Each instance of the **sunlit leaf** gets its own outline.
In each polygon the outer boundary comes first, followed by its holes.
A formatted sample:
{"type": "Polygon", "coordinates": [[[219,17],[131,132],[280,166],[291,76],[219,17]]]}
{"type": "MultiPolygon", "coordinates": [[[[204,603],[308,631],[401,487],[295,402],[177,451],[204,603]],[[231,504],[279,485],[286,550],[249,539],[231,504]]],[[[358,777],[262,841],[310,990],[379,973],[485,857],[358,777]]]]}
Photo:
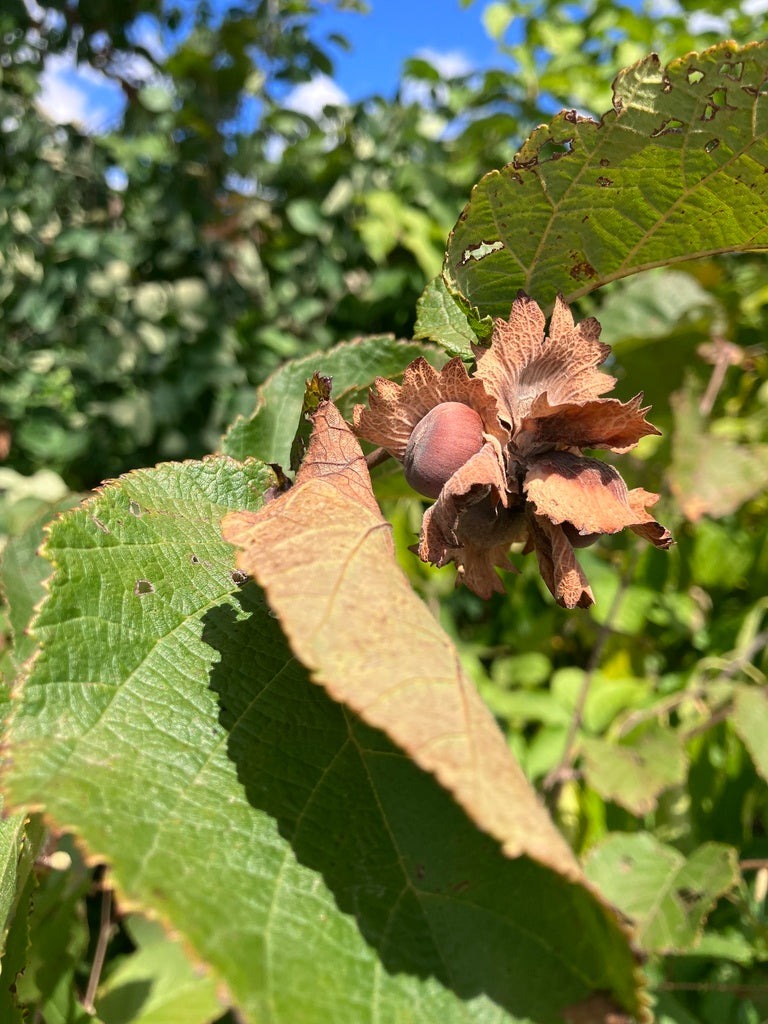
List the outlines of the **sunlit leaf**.
{"type": "Polygon", "coordinates": [[[559,290],[570,300],[635,272],[710,254],[768,248],[766,213],[768,206],[768,111],[764,94],[768,68],[768,43],[738,47],[726,41],[699,54],[690,53],[663,67],[654,54],[621,72],[614,83],[614,105],[599,123],[568,110],[534,131],[509,166],[489,173],[478,183],[451,236],[444,270],[445,280],[483,314],[506,315],[520,287],[539,301],[550,304],[559,290]]]}
{"type": "MultiPolygon", "coordinates": [[[[580,884],[572,856],[522,782],[512,791],[537,834],[520,839],[562,865],[563,874],[526,857],[511,859],[467,817],[441,786],[396,747],[309,681],[256,588],[235,566],[233,550],[221,540],[219,519],[233,509],[256,509],[272,475],[262,467],[219,457],[129,474],[53,525],[46,550],[55,570],[35,630],[42,649],[21,690],[9,732],[15,772],[7,781],[14,801],[43,806],[50,821],[75,831],[91,856],[106,858],[121,903],[143,907],[177,932],[185,947],[206,964],[247,1021],[357,1024],[364,1019],[456,1024],[548,1022],[564,1007],[603,989],[630,1010],[639,1003],[633,956],[613,913],[580,884]]],[[[337,650],[336,620],[313,632],[318,606],[309,574],[301,587],[307,613],[306,635],[337,650]]],[[[349,653],[348,672],[363,688],[375,648],[361,637],[349,653]]],[[[500,734],[483,755],[499,762],[499,777],[489,780],[485,800],[499,799],[509,770],[500,734]]],[[[396,608],[368,612],[371,631],[398,629],[396,608]]],[[[335,560],[334,537],[344,542],[343,520],[335,530],[329,517],[330,540],[317,549],[316,558],[335,560]]],[[[443,637],[445,683],[458,679],[454,653],[443,637]]],[[[419,605],[423,635],[441,637],[439,627],[419,605]]],[[[477,705],[473,713],[483,736],[488,719],[477,705]]],[[[371,519],[374,512],[352,499],[354,511],[371,519]]]]}
{"type": "Polygon", "coordinates": [[[675,848],[662,843],[649,833],[612,833],[590,851],[585,867],[588,877],[636,923],[638,943],[650,953],[679,952],[692,948],[716,900],[736,884],[738,877],[736,851],[723,843],[704,843],[687,858],[675,848]]]}

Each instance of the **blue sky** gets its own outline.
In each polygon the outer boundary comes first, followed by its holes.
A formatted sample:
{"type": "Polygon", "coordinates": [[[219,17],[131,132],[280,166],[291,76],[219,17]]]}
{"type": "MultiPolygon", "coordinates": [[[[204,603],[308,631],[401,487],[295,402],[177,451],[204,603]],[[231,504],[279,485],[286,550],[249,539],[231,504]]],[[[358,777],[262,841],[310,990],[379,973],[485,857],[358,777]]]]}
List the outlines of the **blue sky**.
{"type": "Polygon", "coordinates": [[[463,59],[467,66],[482,67],[494,63],[495,45],[485,32],[480,18],[486,2],[477,0],[468,7],[462,7],[458,0],[369,0],[370,13],[364,16],[352,13],[327,12],[318,21],[319,26],[330,31],[338,31],[349,39],[353,48],[351,54],[336,51],[336,80],[341,89],[353,100],[379,91],[389,95],[395,89],[403,61],[421,50],[463,59]]]}
{"type": "MultiPolygon", "coordinates": [[[[375,93],[392,94],[397,87],[404,59],[419,54],[425,55],[438,65],[443,73],[457,73],[498,62],[494,45],[482,26],[482,12],[489,0],[477,0],[467,8],[457,0],[369,0],[370,14],[364,15],[326,9],[315,22],[317,41],[333,31],[346,36],[351,45],[350,53],[332,45],[331,52],[335,65],[334,81],[323,80],[298,88],[291,102],[299,109],[318,110],[324,101],[356,100],[375,93]]],[[[75,67],[65,57],[55,57],[46,62],[41,105],[53,120],[78,122],[95,131],[114,126],[119,120],[122,97],[119,90],[100,74],[85,66],[75,67]]],[[[142,28],[149,29],[149,19],[143,19],[142,28]]]]}

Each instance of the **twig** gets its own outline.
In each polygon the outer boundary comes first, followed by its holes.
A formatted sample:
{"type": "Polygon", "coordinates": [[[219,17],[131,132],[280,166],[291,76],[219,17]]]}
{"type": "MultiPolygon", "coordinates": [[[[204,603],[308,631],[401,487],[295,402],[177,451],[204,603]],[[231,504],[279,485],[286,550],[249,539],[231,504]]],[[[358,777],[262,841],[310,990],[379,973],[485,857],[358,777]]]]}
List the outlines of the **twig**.
{"type": "Polygon", "coordinates": [[[581,727],[584,709],[591,683],[609,638],[613,631],[612,623],[617,613],[634,570],[638,556],[636,549],[632,554],[623,573],[605,620],[599,631],[590,655],[569,727],[563,752],[559,762],[546,776],[543,783],[548,807],[552,810],[556,806],[562,784],[571,776],[571,762],[574,756],[579,731],[581,727]]]}
{"type": "Polygon", "coordinates": [[[704,418],[710,414],[724,381],[727,370],[730,366],[738,364],[743,358],[743,351],[720,336],[715,336],[711,345],[706,346],[708,359],[714,366],[704,394],[699,401],[699,412],[704,418]]]}
{"type": "Polygon", "coordinates": [[[768,994],[768,984],[741,984],[694,982],[670,982],[661,982],[658,986],[659,990],[673,991],[721,992],[744,996],[768,994]]]}
{"type": "Polygon", "coordinates": [[[369,470],[380,464],[381,464],[391,457],[389,452],[380,447],[375,449],[364,457],[369,470]]]}
{"type": "Polygon", "coordinates": [[[112,904],[112,891],[105,887],[102,892],[102,898],[99,933],[96,944],[93,961],[86,991],[83,1001],[83,1009],[90,1014],[95,1014],[94,1000],[97,991],[112,930],[111,912],[112,904]]]}
{"type": "Polygon", "coordinates": [[[768,869],[768,858],[752,858],[740,861],[739,865],[742,871],[749,870],[757,870],[768,869]]]}

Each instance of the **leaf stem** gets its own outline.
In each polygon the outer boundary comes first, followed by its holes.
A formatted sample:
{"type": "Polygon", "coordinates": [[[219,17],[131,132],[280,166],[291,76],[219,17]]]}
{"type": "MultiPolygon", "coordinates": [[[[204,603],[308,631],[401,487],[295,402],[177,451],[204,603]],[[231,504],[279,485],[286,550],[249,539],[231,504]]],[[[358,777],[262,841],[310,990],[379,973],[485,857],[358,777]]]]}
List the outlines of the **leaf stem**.
{"type": "Polygon", "coordinates": [[[95,1014],[94,1000],[97,991],[109,941],[111,937],[112,927],[111,913],[112,905],[112,893],[109,888],[103,887],[102,894],[101,911],[99,932],[96,944],[93,961],[86,991],[83,1001],[83,1007],[88,1014],[95,1014]]]}
{"type": "Polygon", "coordinates": [[[380,447],[375,449],[364,457],[369,470],[381,464],[391,457],[389,452],[387,452],[384,448],[380,447]]]}
{"type": "Polygon", "coordinates": [[[582,683],[571,719],[562,755],[558,763],[545,777],[543,787],[546,795],[545,799],[550,812],[554,811],[563,784],[572,774],[571,764],[576,752],[578,734],[582,724],[583,714],[592,681],[608,640],[613,631],[613,622],[630,581],[638,556],[636,549],[628,561],[604,621],[598,633],[589,657],[582,683]]]}

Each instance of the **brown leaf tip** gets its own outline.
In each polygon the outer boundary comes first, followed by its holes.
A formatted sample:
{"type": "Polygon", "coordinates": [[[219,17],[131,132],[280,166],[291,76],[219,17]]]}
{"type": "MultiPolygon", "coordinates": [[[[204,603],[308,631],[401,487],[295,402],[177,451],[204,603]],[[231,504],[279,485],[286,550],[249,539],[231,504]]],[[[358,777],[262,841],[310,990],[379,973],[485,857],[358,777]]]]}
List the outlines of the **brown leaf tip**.
{"type": "Polygon", "coordinates": [[[600,341],[601,324],[592,316],[576,324],[563,295],[558,295],[546,335],[544,314],[534,301],[520,291],[506,320],[496,319],[489,347],[475,347],[476,370],[470,375],[460,358],[452,359],[438,372],[420,357],[405,370],[402,385],[378,377],[369,395],[369,406],[355,406],[353,420],[357,436],[379,445],[404,464],[406,479],[420,494],[437,500],[425,514],[417,551],[422,560],[441,566],[454,561],[459,579],[484,598],[503,589],[495,568],[513,568],[506,555],[513,542],[536,554],[542,576],[558,603],[566,607],[587,607],[594,599],[573,550],[627,527],[663,550],[672,544],[671,534],[646,511],[659,497],[640,488],[629,490],[617,469],[584,453],[584,449],[602,449],[620,453],[633,449],[642,437],[660,432],[647,420],[641,392],[627,402],[602,397],[617,382],[599,369],[611,348],[600,341]]]}

